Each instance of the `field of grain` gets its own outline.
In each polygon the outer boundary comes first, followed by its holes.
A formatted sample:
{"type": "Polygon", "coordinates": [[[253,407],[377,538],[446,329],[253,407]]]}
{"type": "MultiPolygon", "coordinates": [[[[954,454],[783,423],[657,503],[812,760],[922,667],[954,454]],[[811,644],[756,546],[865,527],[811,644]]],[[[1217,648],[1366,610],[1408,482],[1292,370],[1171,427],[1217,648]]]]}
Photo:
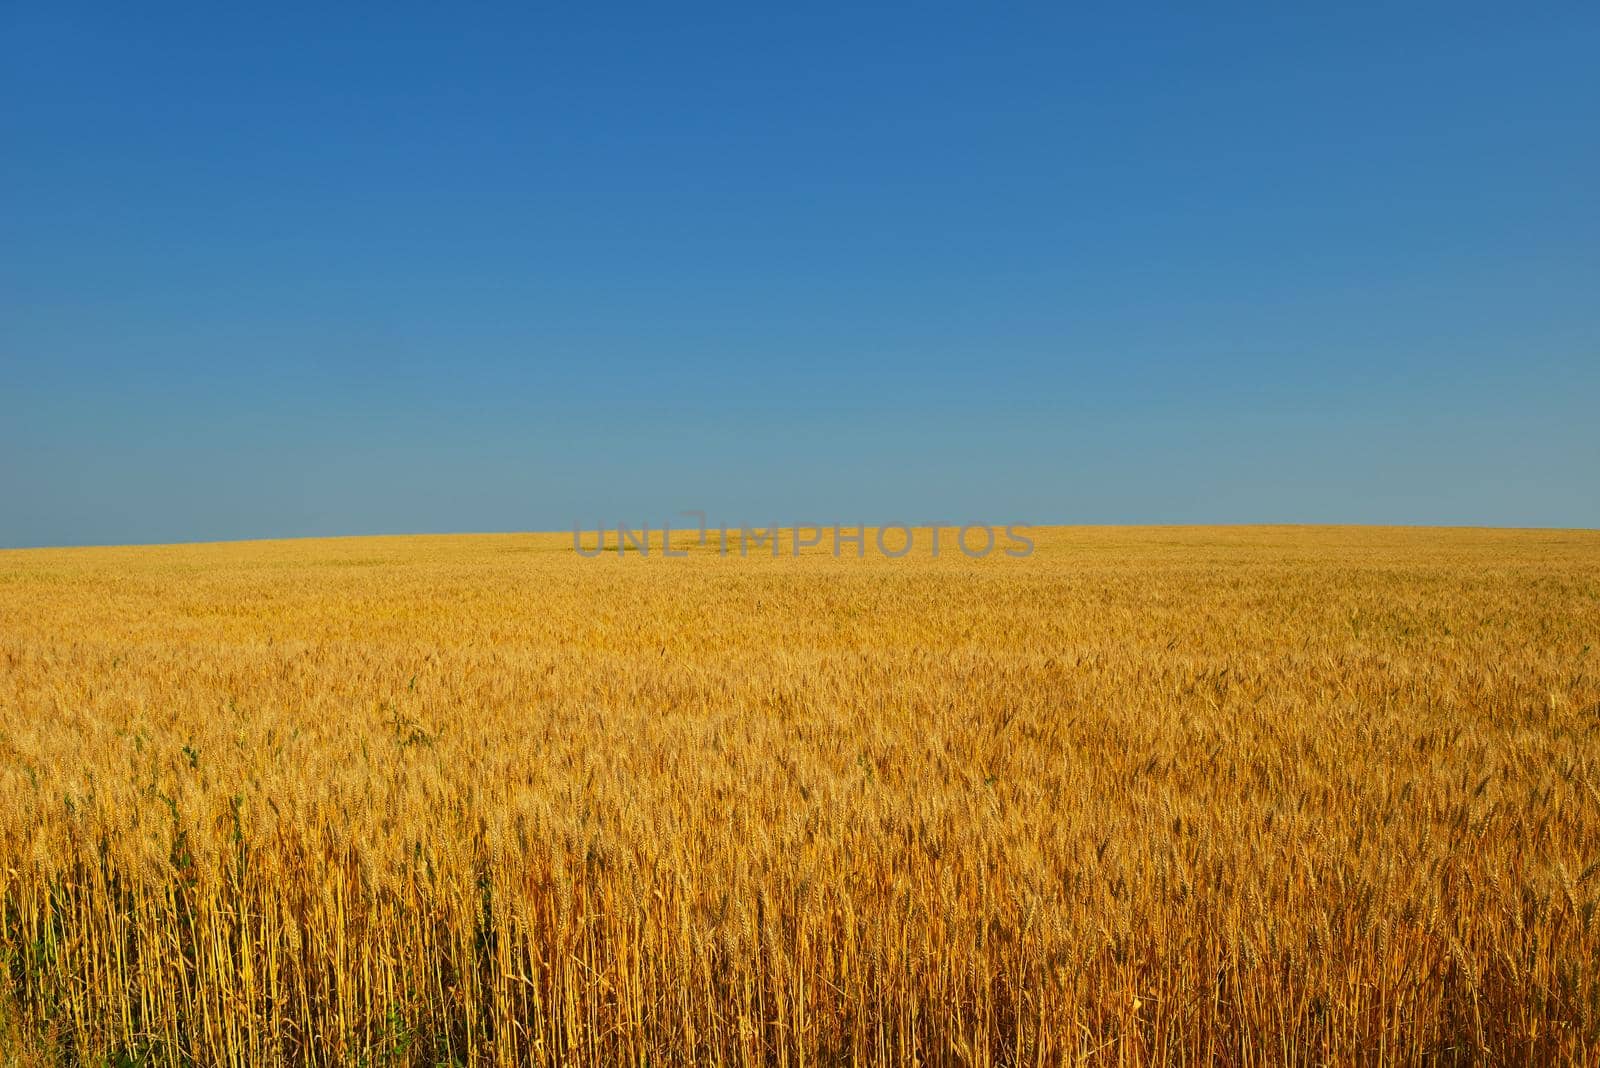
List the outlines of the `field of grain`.
{"type": "Polygon", "coordinates": [[[955,554],[835,559],[827,544],[802,556],[578,557],[568,535],[382,538],[0,553],[0,1048],[42,1064],[1040,1064],[1593,1062],[1600,1041],[1600,533],[1350,528],[1038,529],[1030,558],[955,554]]]}

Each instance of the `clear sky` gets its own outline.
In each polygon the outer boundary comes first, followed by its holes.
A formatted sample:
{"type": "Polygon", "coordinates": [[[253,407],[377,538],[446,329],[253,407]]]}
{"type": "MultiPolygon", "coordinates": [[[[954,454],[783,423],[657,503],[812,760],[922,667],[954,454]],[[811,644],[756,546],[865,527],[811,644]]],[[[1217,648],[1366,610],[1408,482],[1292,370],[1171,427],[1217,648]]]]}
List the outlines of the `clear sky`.
{"type": "Polygon", "coordinates": [[[857,4],[175,5],[0,4],[0,546],[389,532],[546,529],[662,518],[691,507],[737,521],[1367,522],[1600,527],[1600,5],[1562,5],[1280,5],[861,5],[857,4]]]}

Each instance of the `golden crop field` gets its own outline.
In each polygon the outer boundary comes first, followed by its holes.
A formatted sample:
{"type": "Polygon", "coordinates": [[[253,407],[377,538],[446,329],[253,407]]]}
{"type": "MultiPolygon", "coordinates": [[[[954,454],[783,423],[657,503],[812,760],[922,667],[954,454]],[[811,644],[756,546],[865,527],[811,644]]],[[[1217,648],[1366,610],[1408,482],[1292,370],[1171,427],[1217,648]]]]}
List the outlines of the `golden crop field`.
{"type": "Polygon", "coordinates": [[[1600,534],[1589,532],[1260,527],[1038,529],[1032,557],[834,557],[826,545],[801,556],[577,557],[569,534],[349,539],[0,553],[0,949],[5,959],[4,1055],[43,1064],[970,1064],[1595,1063],[1600,1044],[1600,534]]]}

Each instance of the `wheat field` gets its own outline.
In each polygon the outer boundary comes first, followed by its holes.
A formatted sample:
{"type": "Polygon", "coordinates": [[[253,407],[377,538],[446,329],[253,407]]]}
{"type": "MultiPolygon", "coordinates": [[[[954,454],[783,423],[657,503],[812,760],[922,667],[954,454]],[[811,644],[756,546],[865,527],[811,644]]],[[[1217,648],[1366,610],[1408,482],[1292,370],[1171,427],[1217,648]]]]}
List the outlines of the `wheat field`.
{"type": "Polygon", "coordinates": [[[0,552],[0,1051],[37,1064],[975,1064],[1596,1063],[1600,1048],[1600,534],[1592,532],[1247,527],[1240,528],[1037,528],[1032,557],[931,555],[925,541],[904,558],[721,554],[691,545],[686,559],[575,555],[570,534],[380,538],[0,552]]]}

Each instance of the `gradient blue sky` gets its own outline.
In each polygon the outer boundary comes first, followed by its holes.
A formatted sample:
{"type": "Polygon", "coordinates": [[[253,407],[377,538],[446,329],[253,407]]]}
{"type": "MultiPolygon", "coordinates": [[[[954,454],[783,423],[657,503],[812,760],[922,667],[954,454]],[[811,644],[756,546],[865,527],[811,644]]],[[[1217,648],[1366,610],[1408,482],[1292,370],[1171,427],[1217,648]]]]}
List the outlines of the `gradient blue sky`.
{"type": "Polygon", "coordinates": [[[662,518],[692,507],[733,522],[938,519],[1044,522],[1369,522],[1600,526],[1600,6],[1342,5],[1321,16],[1254,6],[632,5],[217,5],[4,3],[0,26],[0,546],[386,532],[539,529],[662,518]]]}

